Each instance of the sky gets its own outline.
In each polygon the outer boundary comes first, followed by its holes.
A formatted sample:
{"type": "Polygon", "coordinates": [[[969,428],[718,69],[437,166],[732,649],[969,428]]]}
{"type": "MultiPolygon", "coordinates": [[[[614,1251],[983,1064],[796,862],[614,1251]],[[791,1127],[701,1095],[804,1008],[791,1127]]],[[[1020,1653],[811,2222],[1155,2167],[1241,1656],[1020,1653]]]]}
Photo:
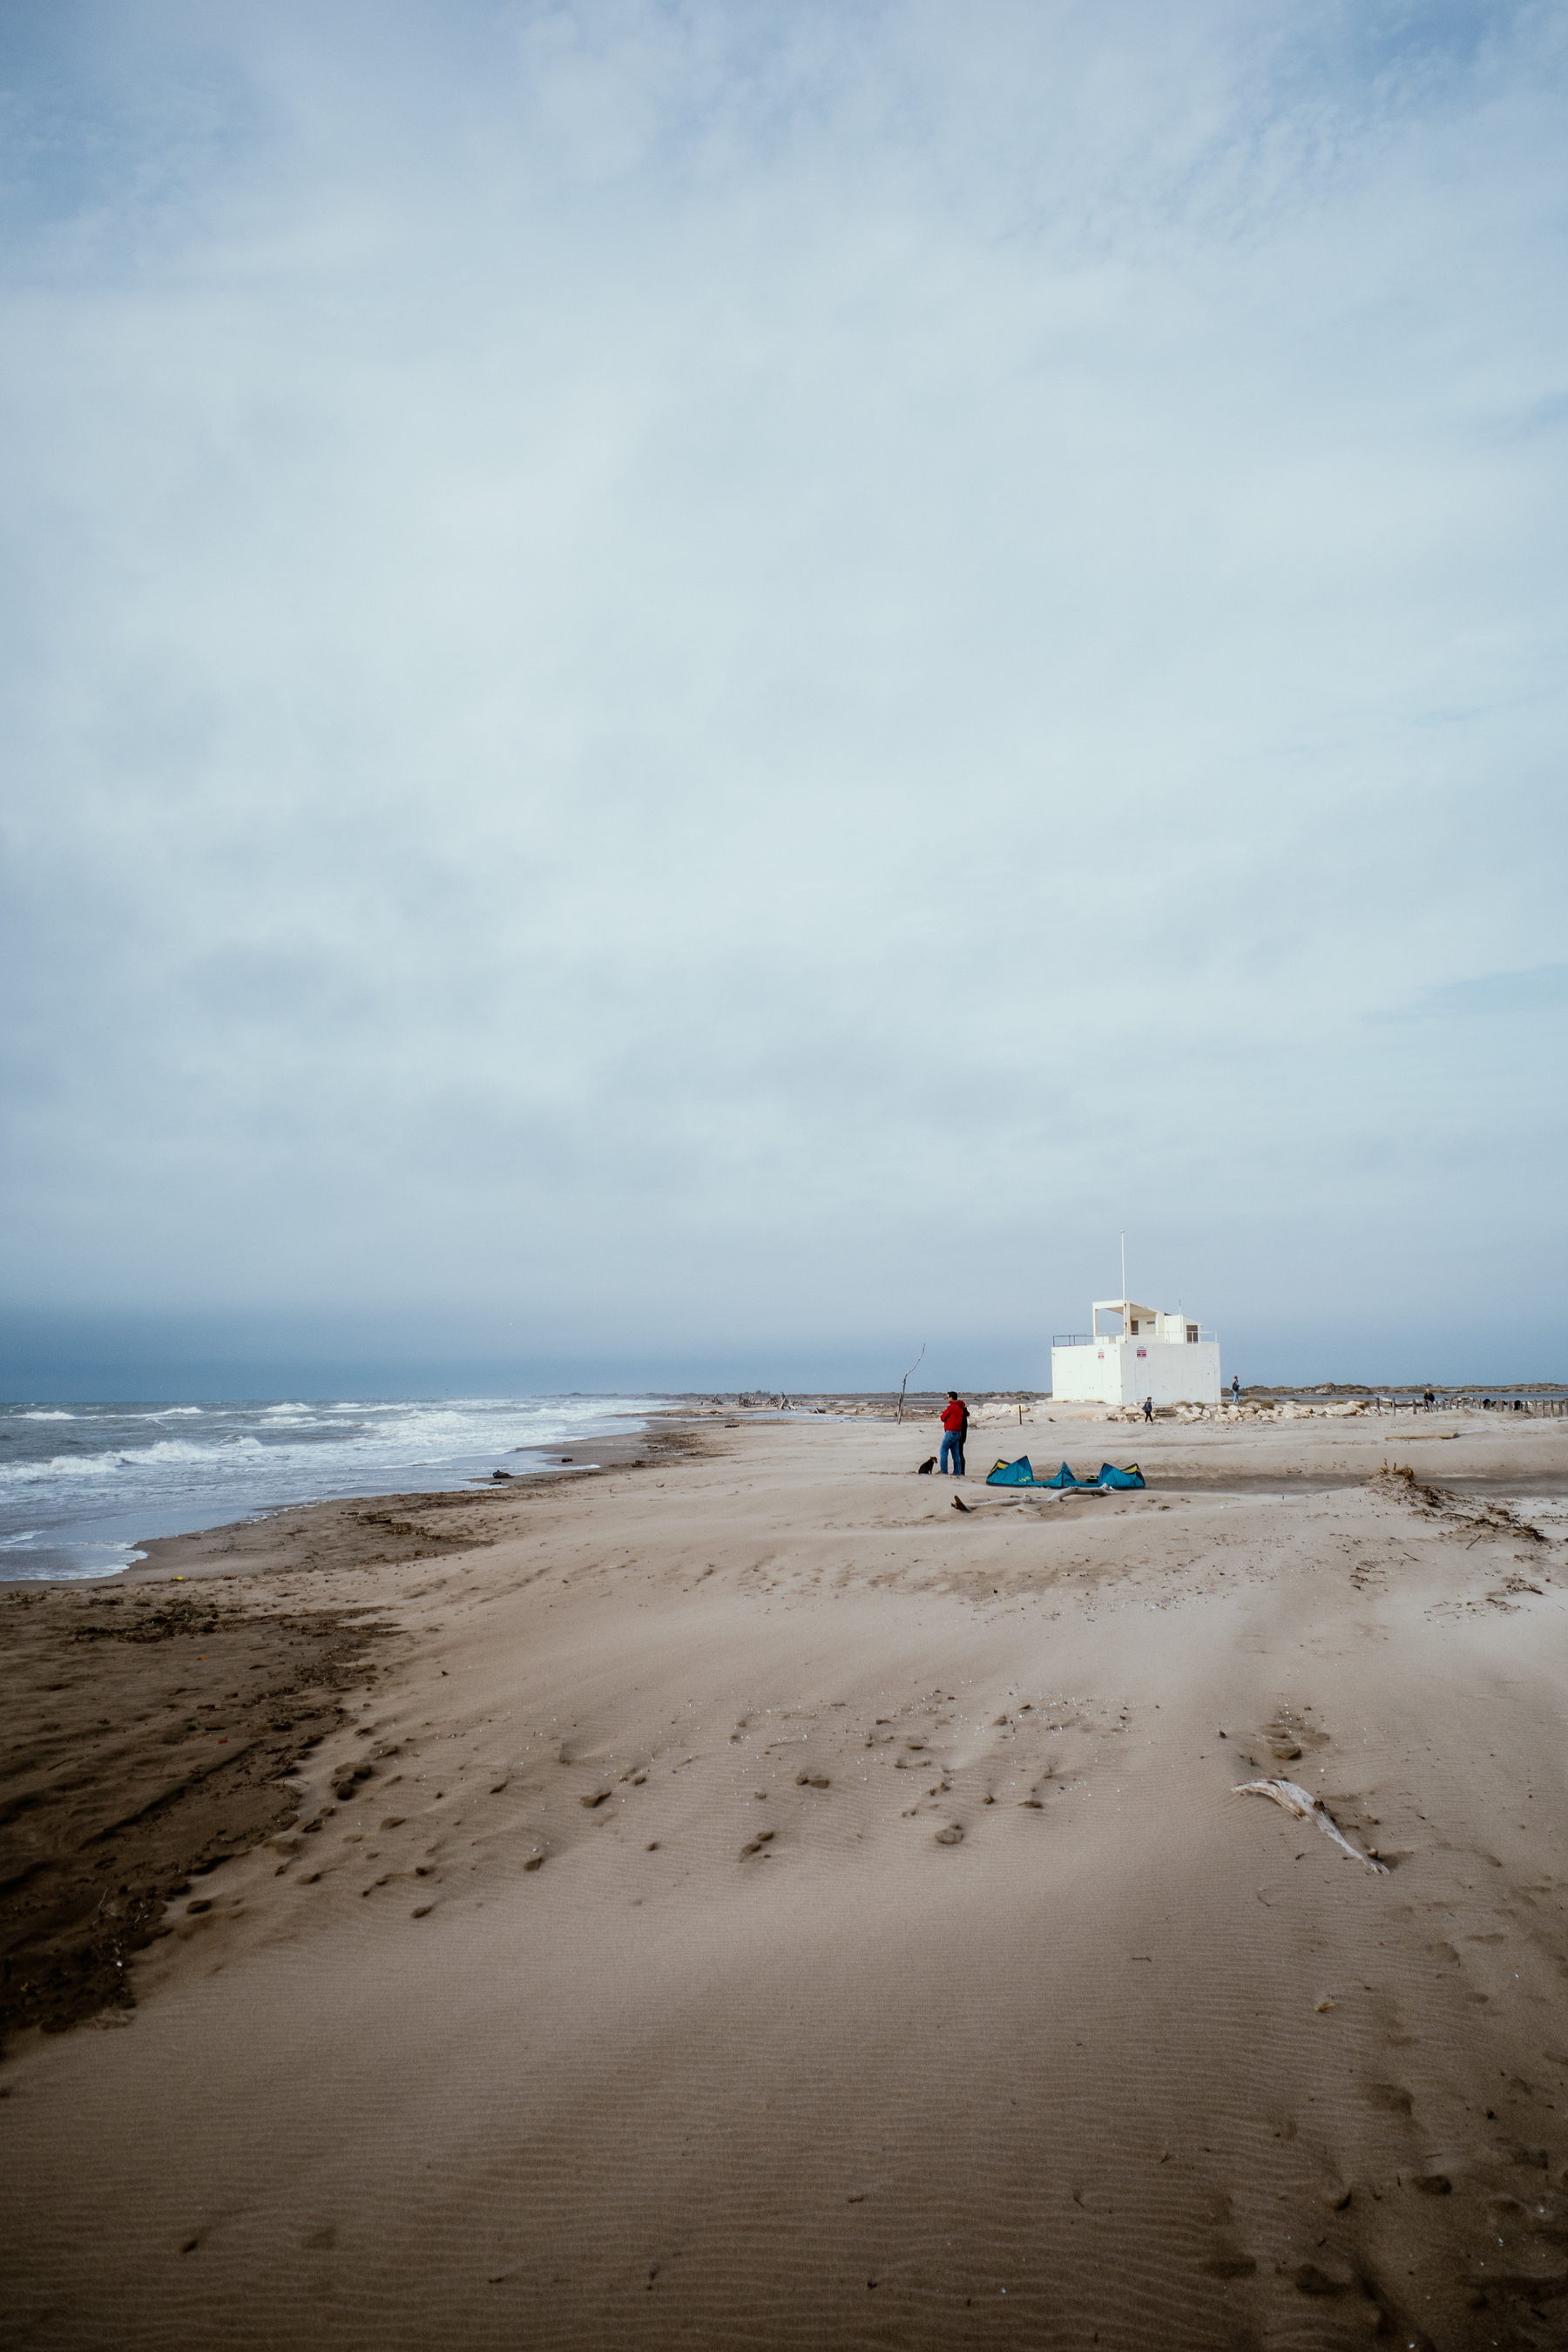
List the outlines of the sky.
{"type": "Polygon", "coordinates": [[[0,1387],[14,1397],[894,1385],[923,1344],[922,1383],[1046,1387],[1051,1339],[1127,1283],[1219,1333],[1226,1381],[1568,1378],[1564,1176],[1568,17],[1555,5],[1130,0],[517,5],[517,0],[0,2],[0,1387]]]}

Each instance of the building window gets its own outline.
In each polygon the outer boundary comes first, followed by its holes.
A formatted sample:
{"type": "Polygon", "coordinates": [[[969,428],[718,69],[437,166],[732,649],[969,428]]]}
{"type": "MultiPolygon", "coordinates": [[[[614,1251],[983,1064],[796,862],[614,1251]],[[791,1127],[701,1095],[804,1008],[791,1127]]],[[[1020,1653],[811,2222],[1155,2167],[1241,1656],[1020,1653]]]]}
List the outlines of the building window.
{"type": "Polygon", "coordinates": [[[1186,1328],[1186,1340],[1188,1344],[1197,1344],[1199,1338],[1199,1327],[1189,1324],[1186,1328]]]}

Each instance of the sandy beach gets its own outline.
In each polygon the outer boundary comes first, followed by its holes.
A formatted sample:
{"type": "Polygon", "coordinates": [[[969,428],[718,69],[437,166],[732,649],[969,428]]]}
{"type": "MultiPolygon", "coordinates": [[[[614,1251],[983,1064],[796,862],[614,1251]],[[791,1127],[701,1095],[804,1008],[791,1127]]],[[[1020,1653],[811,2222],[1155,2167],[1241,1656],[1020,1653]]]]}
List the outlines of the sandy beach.
{"type": "Polygon", "coordinates": [[[6,1993],[15,2025],[1,2074],[10,2341],[31,2347],[607,2347],[1548,2346],[1568,2340],[1568,1860],[1564,1846],[1568,1423],[1434,1414],[1125,1428],[1045,1409],[974,1431],[964,1486],[914,1475],[931,1425],[714,1415],[593,1476],[317,1508],[159,1548],[130,1578],[0,1598],[10,1673],[6,1993]],[[991,1460],[1027,1451],[1040,1470],[1137,1460],[1146,1491],[1090,1497],[985,1489],[991,1460]],[[1266,1777],[1304,1786],[1363,1859],[1240,1784],[1266,1777]]]}

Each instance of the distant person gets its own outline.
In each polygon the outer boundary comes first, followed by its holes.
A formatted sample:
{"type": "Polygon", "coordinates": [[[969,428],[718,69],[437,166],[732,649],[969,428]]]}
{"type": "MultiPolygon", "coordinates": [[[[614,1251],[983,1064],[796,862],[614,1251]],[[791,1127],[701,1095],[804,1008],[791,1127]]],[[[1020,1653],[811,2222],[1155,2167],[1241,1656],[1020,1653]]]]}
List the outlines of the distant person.
{"type": "Polygon", "coordinates": [[[1153,1410],[1152,1392],[1143,1402],[1143,1418],[1145,1422],[1152,1423],[1153,1417],[1153,1410]]]}
{"type": "Polygon", "coordinates": [[[1233,1375],[1233,1380],[1231,1385],[1231,1400],[1233,1408],[1237,1407],[1239,1403],[1239,1377],[1233,1375]]]}
{"type": "Polygon", "coordinates": [[[1425,1391],[1424,1401],[1426,1409],[1430,1412],[1433,1408],[1435,1402],[1435,1392],[1430,1387],[1425,1391]]]}
{"type": "Polygon", "coordinates": [[[964,1450],[969,1419],[967,1404],[952,1391],[949,1391],[947,1404],[940,1416],[943,1431],[938,1475],[946,1475],[952,1463],[952,1475],[962,1477],[965,1475],[964,1450]]]}

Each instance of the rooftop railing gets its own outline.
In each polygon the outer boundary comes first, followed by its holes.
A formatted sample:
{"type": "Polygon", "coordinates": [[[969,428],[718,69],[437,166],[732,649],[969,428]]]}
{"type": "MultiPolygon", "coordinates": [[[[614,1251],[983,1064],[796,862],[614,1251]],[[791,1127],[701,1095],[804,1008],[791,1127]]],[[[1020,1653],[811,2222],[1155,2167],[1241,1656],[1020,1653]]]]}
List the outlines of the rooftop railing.
{"type": "MultiPolygon", "coordinates": [[[[1119,1344],[1124,1339],[1130,1344],[1135,1340],[1147,1344],[1155,1335],[1149,1333],[1136,1333],[1079,1334],[1053,1334],[1052,1347],[1102,1346],[1109,1344],[1119,1344]]],[[[1203,1327],[1199,1331],[1199,1339],[1203,1344],[1218,1345],[1219,1341],[1217,1333],[1203,1327]]],[[[1163,1344],[1183,1344],[1177,1341],[1163,1344]]]]}

